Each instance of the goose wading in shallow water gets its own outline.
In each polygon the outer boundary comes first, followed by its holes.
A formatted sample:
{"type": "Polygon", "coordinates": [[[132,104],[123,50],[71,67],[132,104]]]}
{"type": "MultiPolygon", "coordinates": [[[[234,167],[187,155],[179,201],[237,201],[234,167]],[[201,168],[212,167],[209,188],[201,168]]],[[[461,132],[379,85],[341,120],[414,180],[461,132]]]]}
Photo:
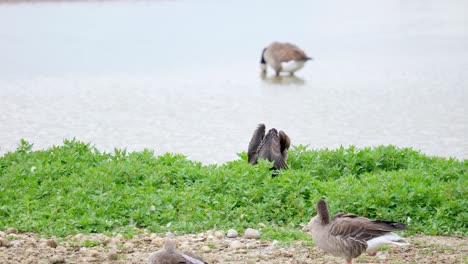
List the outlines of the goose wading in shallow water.
{"type": "Polygon", "coordinates": [[[148,259],[148,264],[208,264],[199,257],[192,254],[193,253],[187,252],[179,253],[175,251],[176,246],[174,241],[170,240],[166,240],[164,244],[163,248],[158,251],[151,254],[148,259]]]}
{"type": "Polygon", "coordinates": [[[392,244],[402,246],[410,245],[403,240],[404,239],[391,231],[406,229],[406,225],[402,223],[389,221],[373,220],[352,214],[344,213],[337,214],[330,220],[328,205],[324,200],[320,200],[316,207],[317,213],[303,229],[303,231],[307,231],[312,237],[315,244],[323,250],[335,256],[345,258],[348,264],[352,264],[352,259],[357,257],[366,252],[374,255],[380,246],[392,244]]]}
{"type": "Polygon", "coordinates": [[[265,136],[265,131],[266,129],[264,124],[259,124],[252,137],[249,144],[247,153],[248,155],[248,162],[253,165],[258,163],[259,158],[265,159],[274,162],[273,169],[279,170],[280,169],[287,169],[288,150],[290,146],[290,139],[285,132],[281,131],[278,133],[276,129],[271,128],[265,136]]]}
{"type": "Polygon", "coordinates": [[[267,71],[267,66],[270,66],[275,72],[277,76],[282,72],[286,72],[292,75],[297,71],[301,69],[307,61],[313,59],[307,56],[304,51],[299,48],[293,44],[287,43],[274,42],[267,47],[262,50],[260,66],[264,75],[267,71]]]}

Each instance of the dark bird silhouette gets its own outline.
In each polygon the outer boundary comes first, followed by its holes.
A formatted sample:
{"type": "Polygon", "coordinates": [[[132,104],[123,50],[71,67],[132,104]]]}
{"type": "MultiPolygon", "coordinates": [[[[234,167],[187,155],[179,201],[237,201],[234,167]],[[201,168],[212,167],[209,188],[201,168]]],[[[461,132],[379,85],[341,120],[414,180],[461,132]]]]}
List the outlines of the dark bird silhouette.
{"type": "Polygon", "coordinates": [[[290,146],[290,139],[285,132],[281,131],[278,133],[276,129],[271,128],[265,136],[265,124],[259,124],[252,137],[250,141],[247,154],[248,154],[248,162],[251,164],[257,164],[259,158],[274,162],[273,169],[287,169],[288,150],[290,146]]]}

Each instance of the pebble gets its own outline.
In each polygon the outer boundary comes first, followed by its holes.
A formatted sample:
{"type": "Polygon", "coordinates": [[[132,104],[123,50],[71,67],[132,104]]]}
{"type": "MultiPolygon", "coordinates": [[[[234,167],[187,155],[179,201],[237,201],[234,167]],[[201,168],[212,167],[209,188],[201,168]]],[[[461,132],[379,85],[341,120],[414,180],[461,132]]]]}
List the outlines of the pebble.
{"type": "Polygon", "coordinates": [[[236,241],[233,241],[230,245],[231,248],[235,249],[239,249],[247,247],[245,245],[245,244],[239,241],[235,240],[236,241]]]}
{"type": "Polygon", "coordinates": [[[58,246],[57,242],[53,239],[49,239],[51,240],[47,240],[46,244],[50,247],[55,248],[58,246]]]}
{"type": "Polygon", "coordinates": [[[112,242],[114,241],[110,238],[105,239],[102,243],[102,245],[107,246],[111,244],[111,242],[112,242]]]}
{"type": "Polygon", "coordinates": [[[8,234],[18,234],[18,230],[15,228],[8,228],[6,232],[8,234]]]}
{"type": "Polygon", "coordinates": [[[223,239],[224,237],[224,232],[220,231],[216,231],[214,234],[214,236],[218,239],[223,239]]]}
{"type": "Polygon", "coordinates": [[[89,250],[89,256],[92,257],[99,257],[100,255],[100,253],[98,251],[94,250],[89,250]]]}
{"type": "Polygon", "coordinates": [[[113,250],[109,252],[108,257],[109,260],[116,260],[118,259],[118,255],[116,251],[113,250]]]}
{"type": "Polygon", "coordinates": [[[65,263],[65,258],[62,256],[54,256],[50,258],[49,261],[50,263],[54,264],[61,263],[65,263]]]}
{"type": "Polygon", "coordinates": [[[260,232],[258,230],[250,228],[247,228],[245,231],[244,236],[247,238],[252,239],[256,239],[260,238],[260,232]]]}
{"type": "Polygon", "coordinates": [[[10,241],[6,239],[2,238],[0,238],[0,247],[10,247],[11,245],[10,241]]]}
{"type": "Polygon", "coordinates": [[[207,246],[203,246],[201,249],[202,252],[207,253],[211,251],[211,250],[212,249],[207,246]]]}
{"type": "Polygon", "coordinates": [[[267,226],[263,223],[259,223],[258,225],[260,228],[264,228],[267,226]]]}
{"type": "Polygon", "coordinates": [[[5,237],[6,234],[4,233],[6,232],[0,231],[0,237],[5,237]]]}
{"type": "Polygon", "coordinates": [[[124,249],[132,249],[136,246],[131,242],[125,242],[124,245],[124,249]]]}
{"type": "Polygon", "coordinates": [[[115,240],[116,239],[119,241],[123,241],[124,240],[124,236],[122,234],[118,234],[115,236],[115,240]]]}
{"type": "Polygon", "coordinates": [[[234,238],[238,236],[238,232],[237,231],[233,229],[229,229],[226,236],[229,238],[234,238]]]}
{"type": "Polygon", "coordinates": [[[14,240],[12,241],[11,242],[11,246],[14,247],[19,247],[24,246],[22,245],[26,242],[22,240],[14,240]]]}

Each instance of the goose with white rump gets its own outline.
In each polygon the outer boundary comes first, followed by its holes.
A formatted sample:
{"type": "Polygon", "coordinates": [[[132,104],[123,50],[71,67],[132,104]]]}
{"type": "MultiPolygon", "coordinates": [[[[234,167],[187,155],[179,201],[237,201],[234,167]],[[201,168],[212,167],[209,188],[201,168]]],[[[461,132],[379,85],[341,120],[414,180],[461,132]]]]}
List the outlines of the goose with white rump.
{"type": "Polygon", "coordinates": [[[176,245],[174,241],[170,240],[166,240],[164,244],[163,248],[158,251],[151,254],[148,259],[148,264],[208,264],[205,261],[189,252],[185,252],[181,253],[175,251],[176,245]]]}
{"type": "Polygon", "coordinates": [[[345,258],[348,264],[352,264],[352,259],[357,257],[366,252],[374,255],[380,246],[394,244],[394,245],[403,246],[409,245],[404,239],[391,231],[406,229],[406,225],[402,223],[389,221],[373,220],[353,214],[345,213],[336,214],[331,220],[330,218],[328,206],[325,200],[320,200],[316,207],[317,213],[303,229],[303,231],[307,231],[312,237],[315,244],[323,250],[335,256],[345,258]]]}
{"type": "Polygon", "coordinates": [[[286,72],[293,76],[296,71],[301,69],[307,61],[313,59],[307,56],[304,51],[299,48],[293,44],[287,43],[274,42],[267,47],[263,49],[261,57],[261,65],[262,73],[266,74],[267,70],[267,66],[270,66],[275,72],[278,77],[281,72],[286,72]]]}

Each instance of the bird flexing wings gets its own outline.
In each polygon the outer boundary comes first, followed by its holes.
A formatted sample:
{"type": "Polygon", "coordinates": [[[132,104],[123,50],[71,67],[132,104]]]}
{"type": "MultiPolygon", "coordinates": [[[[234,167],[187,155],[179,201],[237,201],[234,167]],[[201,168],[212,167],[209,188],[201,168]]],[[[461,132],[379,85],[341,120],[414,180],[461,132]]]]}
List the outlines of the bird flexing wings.
{"type": "Polygon", "coordinates": [[[254,164],[258,163],[258,158],[260,158],[275,162],[274,163],[273,169],[285,169],[288,167],[286,163],[288,155],[288,150],[290,146],[290,139],[285,132],[281,131],[278,133],[276,129],[271,128],[265,136],[265,124],[259,124],[253,135],[249,144],[248,151],[248,161],[250,164],[254,164]]]}

